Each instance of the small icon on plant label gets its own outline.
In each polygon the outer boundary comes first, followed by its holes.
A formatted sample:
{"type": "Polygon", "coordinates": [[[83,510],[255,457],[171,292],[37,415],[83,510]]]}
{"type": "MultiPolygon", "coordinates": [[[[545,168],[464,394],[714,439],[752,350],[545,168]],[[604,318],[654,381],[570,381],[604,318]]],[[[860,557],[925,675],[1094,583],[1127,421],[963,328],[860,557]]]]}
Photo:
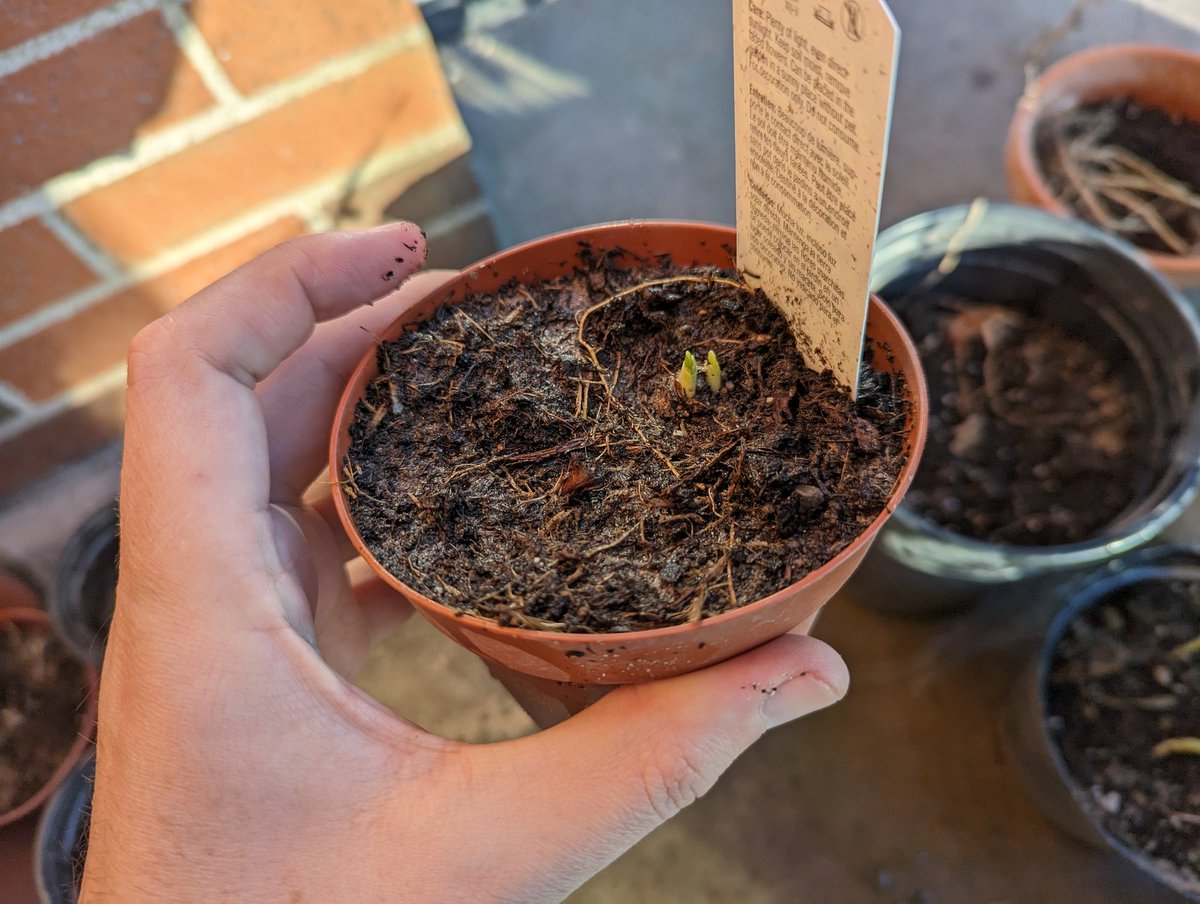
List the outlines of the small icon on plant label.
{"type": "Polygon", "coordinates": [[[863,12],[856,0],[844,0],[842,11],[842,25],[845,32],[851,40],[857,42],[861,40],[863,35],[863,12]]]}

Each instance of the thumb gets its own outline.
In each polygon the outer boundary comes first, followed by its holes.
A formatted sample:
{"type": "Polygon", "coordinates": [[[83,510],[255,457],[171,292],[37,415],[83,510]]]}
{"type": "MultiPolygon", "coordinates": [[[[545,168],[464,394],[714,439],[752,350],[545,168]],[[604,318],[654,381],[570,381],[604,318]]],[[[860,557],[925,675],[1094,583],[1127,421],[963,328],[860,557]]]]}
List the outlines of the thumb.
{"type": "Polygon", "coordinates": [[[512,759],[499,774],[539,777],[536,782],[523,781],[515,790],[514,811],[529,815],[528,825],[545,827],[544,837],[527,839],[540,849],[541,881],[561,880],[561,887],[539,889],[548,897],[565,894],[628,849],[643,836],[708,791],[733,761],[768,729],[831,705],[844,695],[850,681],[844,661],[829,645],[808,636],[787,635],[724,663],[677,678],[619,688],[582,713],[542,733],[490,748],[490,753],[512,759]]]}

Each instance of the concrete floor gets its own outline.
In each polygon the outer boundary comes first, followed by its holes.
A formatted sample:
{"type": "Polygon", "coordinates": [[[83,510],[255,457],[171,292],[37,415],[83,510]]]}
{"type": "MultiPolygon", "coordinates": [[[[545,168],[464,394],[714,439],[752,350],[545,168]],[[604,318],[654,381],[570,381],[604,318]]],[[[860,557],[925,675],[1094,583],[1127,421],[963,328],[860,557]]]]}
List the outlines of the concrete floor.
{"type": "MultiPolygon", "coordinates": [[[[475,162],[503,245],[569,226],[617,218],[673,216],[733,222],[729,0],[558,0],[444,50],[444,58],[476,143],[475,162]]],[[[787,833],[805,821],[805,794],[818,792],[804,768],[811,761],[833,770],[831,759],[813,754],[810,744],[835,745],[852,721],[917,700],[911,692],[894,700],[878,687],[857,699],[876,700],[879,710],[846,705],[773,735],[741,761],[705,802],[656,833],[576,895],[577,902],[697,901],[782,902],[808,897],[822,902],[1055,900],[1016,878],[1022,857],[1063,843],[1030,827],[1027,852],[1017,840],[977,839],[979,850],[996,853],[976,878],[938,870],[931,858],[970,872],[970,857],[925,849],[902,826],[865,813],[837,827],[845,840],[874,839],[862,857],[840,859],[836,847],[799,851],[787,843],[787,833]]],[[[1024,85],[1024,60],[1041,35],[1068,16],[1068,0],[1019,0],[1009,3],[896,0],[894,8],[904,34],[883,216],[884,225],[921,210],[978,196],[1004,197],[1000,152],[1010,113],[1024,85]]],[[[376,650],[361,683],[396,709],[437,731],[472,742],[497,740],[532,730],[530,722],[474,659],[416,622],[376,650]]],[[[0,557],[19,559],[47,577],[69,531],[116,492],[118,456],[112,449],[8,501],[0,512],[0,557]]],[[[1086,5],[1081,25],[1050,50],[1049,60],[1078,47],[1119,40],[1150,41],[1200,50],[1200,4],[1160,0],[1100,0],[1086,5]]],[[[870,668],[884,658],[901,663],[943,632],[874,621],[849,605],[821,629],[848,648],[852,666],[870,668]]],[[[1156,894],[1104,861],[1062,848],[1064,861],[1109,883],[1109,891],[1076,900],[1157,901],[1156,894]]],[[[903,797],[895,788],[873,786],[860,764],[847,773],[879,794],[903,797]]],[[[1184,535],[1200,537],[1200,517],[1190,516],[1184,535]]],[[[970,705],[941,684],[949,707],[970,705]]],[[[1037,823],[1027,812],[1003,825],[1013,826],[1037,823]]],[[[971,829],[947,817],[950,828],[971,829]]]]}
{"type": "MultiPolygon", "coordinates": [[[[559,0],[442,51],[446,65],[475,144],[474,158],[502,246],[569,227],[631,217],[678,217],[734,222],[730,0],[559,0]]],[[[920,211],[983,196],[1003,199],[1002,145],[1014,105],[1023,90],[1027,56],[1048,31],[1068,19],[1072,0],[1017,0],[1003,4],[981,0],[894,0],[892,7],[903,34],[882,222],[884,226],[920,211]]],[[[1114,42],[1151,42],[1200,50],[1200,4],[1170,0],[1093,0],[1083,3],[1082,22],[1046,50],[1045,64],[1081,47],[1114,42]]]]}

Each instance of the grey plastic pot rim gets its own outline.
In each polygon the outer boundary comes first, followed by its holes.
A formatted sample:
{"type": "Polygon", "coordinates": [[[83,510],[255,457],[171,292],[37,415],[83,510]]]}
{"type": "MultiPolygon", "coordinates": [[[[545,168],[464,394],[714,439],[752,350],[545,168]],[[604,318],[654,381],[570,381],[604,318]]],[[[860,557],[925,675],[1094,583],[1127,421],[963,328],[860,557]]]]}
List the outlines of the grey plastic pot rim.
{"type": "MultiPolygon", "coordinates": [[[[1200,397],[1193,405],[1194,415],[1187,431],[1178,439],[1178,449],[1191,449],[1193,456],[1176,455],[1172,463],[1181,469],[1180,476],[1154,507],[1134,517],[1120,527],[1079,543],[1054,546],[1014,546],[973,539],[941,527],[901,502],[889,524],[876,541],[876,546],[908,567],[936,577],[988,585],[1006,583],[1048,573],[1086,567],[1117,557],[1153,540],[1195,500],[1200,489],[1200,397]]],[[[1026,239],[1054,235],[1059,239],[1102,246],[1138,270],[1174,308],[1200,350],[1200,319],[1174,286],[1148,265],[1134,246],[1087,223],[1059,217],[1033,207],[981,200],[932,210],[902,220],[882,232],[876,245],[885,247],[934,228],[963,228],[970,220],[990,213],[1008,218],[1030,231],[1026,239]]],[[[873,268],[870,290],[878,293],[885,281],[873,268]]],[[[1021,234],[1014,229],[1011,241],[1021,241],[1021,234]]]]}
{"type": "Polygon", "coordinates": [[[991,584],[1007,583],[1054,571],[1081,568],[1113,559],[1152,541],[1190,506],[1200,490],[1200,463],[1192,464],[1172,494],[1125,530],[1078,543],[1050,547],[1010,546],[972,539],[945,529],[901,504],[893,515],[892,522],[876,541],[885,552],[912,568],[937,577],[991,584]]]}
{"type": "Polygon", "coordinates": [[[95,753],[93,749],[82,757],[48,801],[39,818],[35,832],[33,855],[33,868],[39,899],[44,904],[73,904],[78,899],[72,886],[64,885],[68,877],[64,873],[64,864],[81,832],[84,810],[90,808],[95,769],[95,753]]]}

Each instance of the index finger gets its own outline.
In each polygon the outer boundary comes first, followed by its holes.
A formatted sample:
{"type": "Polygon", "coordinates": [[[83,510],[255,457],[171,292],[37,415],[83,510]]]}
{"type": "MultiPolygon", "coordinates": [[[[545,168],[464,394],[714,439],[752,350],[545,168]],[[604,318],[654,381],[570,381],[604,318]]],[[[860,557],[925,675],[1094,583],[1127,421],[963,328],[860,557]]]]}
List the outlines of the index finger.
{"type": "Polygon", "coordinates": [[[305,236],[280,244],[202,291],[150,327],[166,334],[178,352],[197,354],[202,362],[250,387],[263,379],[307,340],[318,322],[335,318],[366,302],[388,294],[422,266],[426,257],[425,235],[414,224],[396,223],[368,230],[305,236]]]}
{"type": "Polygon", "coordinates": [[[190,535],[204,540],[188,546],[190,554],[218,559],[221,574],[236,573],[238,562],[253,570],[270,554],[268,447],[265,426],[253,387],[306,341],[317,324],[389,292],[424,263],[425,239],[417,226],[404,223],[355,232],[308,236],[284,243],[217,282],[139,333],[130,348],[125,463],[123,470],[122,528],[149,539],[190,535]]]}

